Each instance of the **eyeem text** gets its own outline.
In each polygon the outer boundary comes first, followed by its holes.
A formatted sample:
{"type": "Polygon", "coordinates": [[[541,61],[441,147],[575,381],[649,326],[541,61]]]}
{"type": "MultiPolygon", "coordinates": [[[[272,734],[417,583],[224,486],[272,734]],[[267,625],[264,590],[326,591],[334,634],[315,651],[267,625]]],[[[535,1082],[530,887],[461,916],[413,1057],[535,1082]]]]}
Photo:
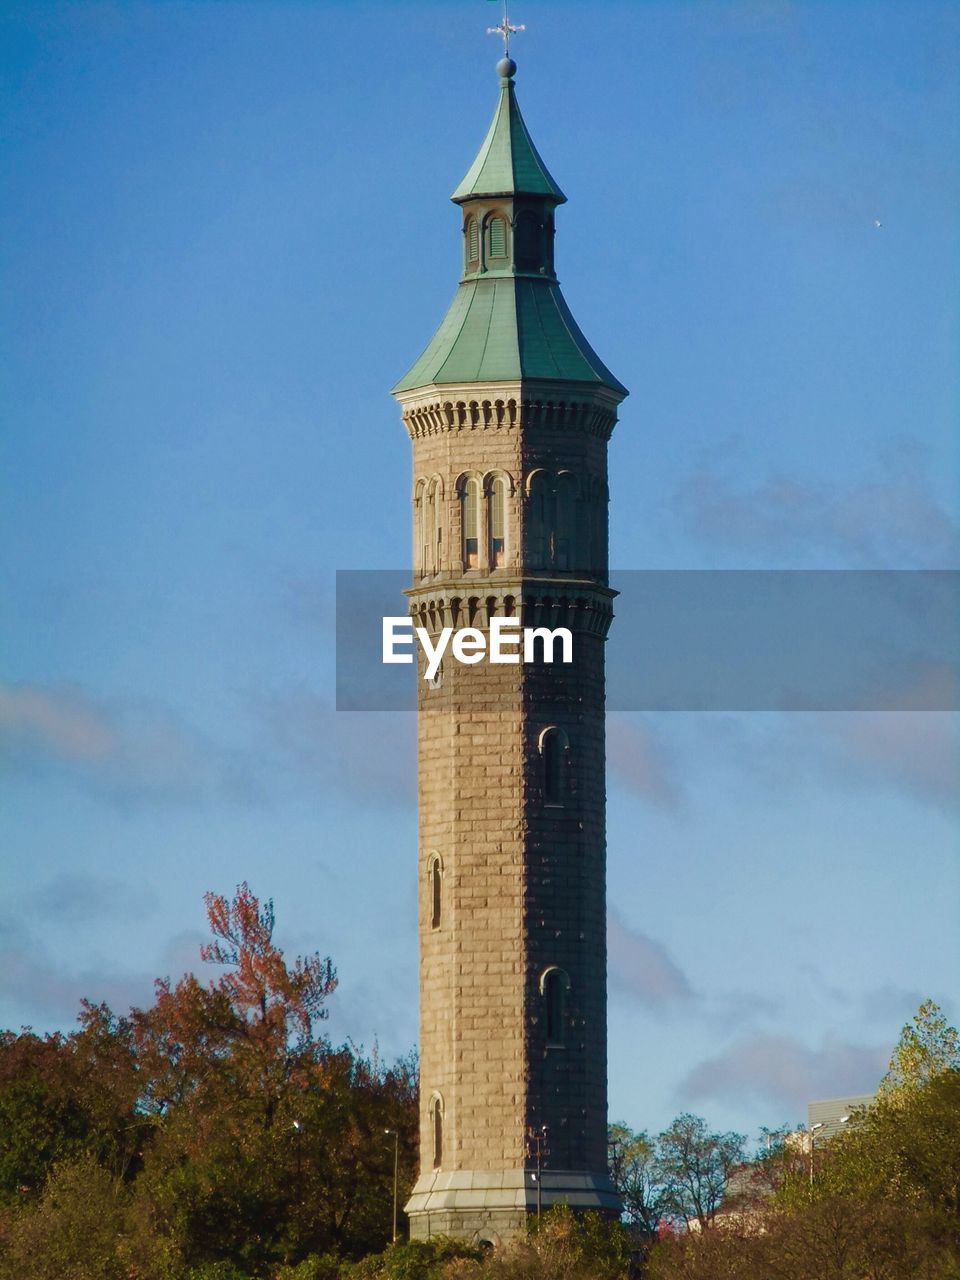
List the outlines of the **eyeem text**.
{"type": "Polygon", "coordinates": [[[457,662],[472,665],[486,660],[498,664],[532,663],[538,661],[553,663],[556,644],[560,646],[560,661],[566,664],[572,663],[573,633],[567,628],[521,627],[519,617],[495,617],[490,619],[489,635],[477,628],[442,627],[435,645],[425,627],[414,627],[411,617],[386,615],[383,619],[383,641],[382,660],[384,664],[410,664],[414,660],[412,650],[415,638],[420,645],[426,658],[424,679],[430,681],[436,677],[441,662],[448,648],[457,662]]]}

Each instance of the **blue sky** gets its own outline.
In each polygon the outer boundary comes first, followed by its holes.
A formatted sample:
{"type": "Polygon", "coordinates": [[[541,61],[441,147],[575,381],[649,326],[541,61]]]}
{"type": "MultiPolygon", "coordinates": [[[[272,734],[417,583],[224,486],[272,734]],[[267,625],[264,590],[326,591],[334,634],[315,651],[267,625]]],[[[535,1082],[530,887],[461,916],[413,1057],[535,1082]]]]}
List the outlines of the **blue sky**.
{"type": "MultiPolygon", "coordinates": [[[[406,568],[410,448],[387,390],[419,353],[446,307],[458,274],[458,216],[446,198],[474,156],[496,102],[494,6],[477,0],[437,3],[32,2],[4,6],[3,305],[4,852],[0,893],[0,1026],[70,1027],[81,995],[124,1007],[149,1000],[151,979],[197,965],[205,890],[228,892],[241,878],[276,902],[279,940],[290,950],[330,952],[341,970],[330,1030],[399,1054],[416,1041],[415,789],[409,716],[333,712],[333,573],[339,568],[406,568]]],[[[958,11],[947,3],[567,3],[530,0],[515,6],[518,97],[537,146],[570,199],[559,213],[557,262],[567,301],[602,358],[631,389],[612,446],[611,563],[622,568],[938,568],[958,566],[958,11]]],[[[741,1131],[802,1119],[808,1099],[872,1089],[902,1024],[927,994],[960,1015],[958,724],[949,714],[611,716],[609,735],[610,1115],[656,1129],[685,1107],[741,1131]]]]}

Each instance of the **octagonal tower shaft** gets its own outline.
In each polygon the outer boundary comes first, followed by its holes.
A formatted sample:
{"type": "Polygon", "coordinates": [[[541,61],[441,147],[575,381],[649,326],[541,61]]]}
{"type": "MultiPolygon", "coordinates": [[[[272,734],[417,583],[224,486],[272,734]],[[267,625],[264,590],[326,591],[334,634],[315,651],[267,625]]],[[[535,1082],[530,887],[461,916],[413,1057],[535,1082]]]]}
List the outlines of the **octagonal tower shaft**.
{"type": "Polygon", "coordinates": [[[573,634],[573,662],[463,665],[447,656],[437,681],[418,680],[420,1019],[421,1089],[420,1175],[407,1207],[413,1235],[448,1234],[495,1241],[516,1232],[539,1203],[618,1211],[606,1161],[606,1085],[604,639],[613,613],[607,579],[607,443],[625,390],[596,356],[565,306],[553,268],[553,215],[563,196],[535,151],[517,108],[510,62],[505,62],[497,111],[479,155],[453,197],[463,210],[463,273],[451,309],[424,353],[394,390],[413,446],[414,583],[408,593],[411,614],[435,637],[443,626],[489,628],[491,617],[516,616],[524,626],[567,627],[573,634]],[[541,1148],[542,1182],[537,1186],[537,1146],[541,1148]]]}

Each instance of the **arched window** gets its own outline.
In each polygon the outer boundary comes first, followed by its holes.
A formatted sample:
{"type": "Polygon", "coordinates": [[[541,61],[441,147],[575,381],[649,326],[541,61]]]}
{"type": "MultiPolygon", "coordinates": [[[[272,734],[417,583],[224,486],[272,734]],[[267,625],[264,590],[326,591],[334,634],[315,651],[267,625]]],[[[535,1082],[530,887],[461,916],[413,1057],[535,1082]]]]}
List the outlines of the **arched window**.
{"type": "Polygon", "coordinates": [[[554,806],[562,806],[566,787],[565,776],[566,755],[569,748],[569,740],[566,733],[562,728],[552,726],[543,730],[538,741],[538,747],[542,760],[542,791],[544,804],[554,806]]]}
{"type": "Polygon", "coordinates": [[[553,559],[555,567],[568,570],[580,567],[576,563],[577,500],[578,488],[576,477],[570,473],[563,473],[558,478],[556,486],[556,522],[553,559]]]}
{"type": "Polygon", "coordinates": [[[467,222],[465,232],[466,256],[466,265],[468,270],[475,269],[479,262],[479,226],[476,218],[470,217],[467,222]]]}
{"type": "Polygon", "coordinates": [[[540,222],[536,215],[529,210],[518,213],[514,225],[514,256],[517,269],[521,271],[537,271],[542,264],[541,239],[541,229],[540,222]]]}
{"type": "Polygon", "coordinates": [[[530,480],[528,491],[528,514],[529,532],[527,545],[532,567],[539,568],[549,566],[552,495],[547,474],[538,471],[530,480]]]}
{"type": "Polygon", "coordinates": [[[477,568],[479,561],[479,500],[480,484],[477,478],[471,477],[464,482],[461,498],[463,561],[464,568],[477,568]]]}
{"type": "Polygon", "coordinates": [[[488,520],[489,540],[489,563],[491,568],[501,567],[505,562],[506,491],[506,480],[502,477],[495,477],[491,483],[489,493],[489,516],[488,520]]]}
{"type": "Polygon", "coordinates": [[[551,727],[544,730],[540,736],[539,747],[542,759],[543,800],[546,805],[562,806],[565,792],[564,766],[568,743],[567,735],[561,728],[551,727]]]}
{"type": "Polygon", "coordinates": [[[488,222],[488,254],[490,258],[506,258],[507,250],[506,222],[502,216],[495,216],[488,222]]]}
{"type": "Polygon", "coordinates": [[[561,969],[553,966],[544,971],[540,981],[540,988],[544,1006],[545,1037],[547,1046],[559,1047],[564,1043],[566,999],[570,986],[569,976],[561,969]]]}
{"type": "Polygon", "coordinates": [[[443,1155],[443,1103],[439,1095],[435,1095],[431,1103],[431,1121],[433,1133],[433,1166],[436,1170],[441,1167],[443,1155]]]}
{"type": "Polygon", "coordinates": [[[430,483],[425,521],[426,545],[424,560],[424,572],[439,572],[442,560],[443,523],[443,497],[442,484],[438,477],[430,483]]]}
{"type": "Polygon", "coordinates": [[[429,866],[429,882],[431,917],[431,927],[435,929],[439,928],[441,923],[442,907],[442,863],[439,855],[434,855],[429,866]]]}
{"type": "Polygon", "coordinates": [[[429,539],[427,535],[427,530],[426,480],[420,479],[416,483],[414,502],[414,553],[417,561],[416,567],[421,577],[426,573],[429,550],[429,539]]]}

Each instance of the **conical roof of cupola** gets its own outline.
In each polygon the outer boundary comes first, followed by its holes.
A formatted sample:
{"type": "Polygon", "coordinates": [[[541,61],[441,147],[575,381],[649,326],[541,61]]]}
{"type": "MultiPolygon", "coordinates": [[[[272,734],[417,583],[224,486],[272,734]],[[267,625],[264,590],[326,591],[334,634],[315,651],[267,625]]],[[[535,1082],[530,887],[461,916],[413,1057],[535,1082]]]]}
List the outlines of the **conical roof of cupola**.
{"type": "Polygon", "coordinates": [[[447,314],[421,356],[392,390],[397,395],[429,386],[528,380],[574,383],[605,387],[620,399],[629,393],[594,352],[565,303],[553,267],[553,207],[566,200],[534,147],[517,107],[512,78],[517,66],[506,57],[497,65],[501,81],[500,97],[491,127],[474,163],[451,198],[465,206],[464,235],[472,225],[476,233],[477,257],[468,261],[447,314]],[[537,228],[531,257],[529,242],[521,254],[515,238],[521,219],[532,217],[537,228]],[[486,231],[495,221],[500,223],[496,251],[486,231]],[[510,207],[484,206],[485,199],[508,201],[510,207]]]}
{"type": "Polygon", "coordinates": [[[512,73],[516,65],[509,59],[504,59],[497,67],[502,71],[500,96],[490,127],[478,153],[466,175],[451,196],[452,200],[459,203],[478,197],[525,195],[545,197],[559,204],[567,199],[550,174],[535,147],[519,110],[512,73]]]}

